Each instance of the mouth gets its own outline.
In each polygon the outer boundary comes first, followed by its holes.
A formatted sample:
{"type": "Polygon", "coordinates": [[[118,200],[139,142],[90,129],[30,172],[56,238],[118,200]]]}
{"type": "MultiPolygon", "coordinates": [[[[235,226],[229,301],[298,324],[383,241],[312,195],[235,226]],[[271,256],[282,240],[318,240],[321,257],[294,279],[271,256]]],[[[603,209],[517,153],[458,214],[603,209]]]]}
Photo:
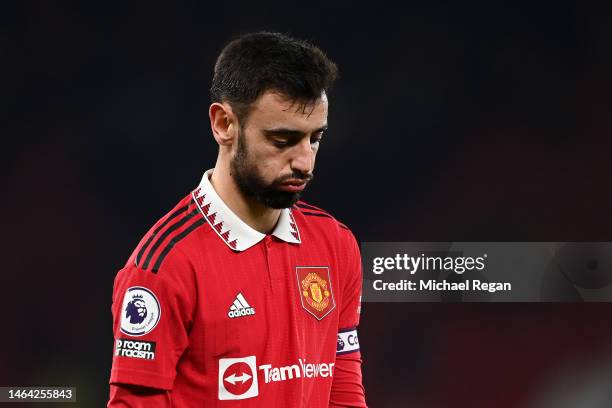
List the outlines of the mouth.
{"type": "Polygon", "coordinates": [[[290,179],[280,184],[279,189],[283,191],[291,192],[295,193],[296,192],[300,192],[304,190],[307,184],[307,181],[299,179],[290,179]]]}

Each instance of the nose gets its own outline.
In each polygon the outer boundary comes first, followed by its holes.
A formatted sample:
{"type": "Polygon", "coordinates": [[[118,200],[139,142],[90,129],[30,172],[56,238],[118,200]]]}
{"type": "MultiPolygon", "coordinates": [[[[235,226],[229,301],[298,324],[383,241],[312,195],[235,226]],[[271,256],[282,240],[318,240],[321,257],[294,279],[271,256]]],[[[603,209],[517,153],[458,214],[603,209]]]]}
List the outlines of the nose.
{"type": "Polygon", "coordinates": [[[310,143],[310,138],[306,138],[296,145],[295,144],[293,154],[290,165],[293,171],[302,173],[303,174],[309,174],[313,171],[315,154],[310,143]]]}

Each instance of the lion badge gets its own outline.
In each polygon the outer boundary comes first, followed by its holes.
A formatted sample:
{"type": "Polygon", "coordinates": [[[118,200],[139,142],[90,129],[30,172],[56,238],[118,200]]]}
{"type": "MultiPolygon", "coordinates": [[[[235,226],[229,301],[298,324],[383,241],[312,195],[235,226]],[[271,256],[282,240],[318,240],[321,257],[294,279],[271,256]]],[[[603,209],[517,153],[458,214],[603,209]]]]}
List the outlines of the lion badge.
{"type": "Polygon", "coordinates": [[[159,302],[157,298],[152,291],[144,287],[131,287],[126,290],[123,302],[121,313],[121,325],[120,330],[125,334],[132,336],[142,336],[152,331],[157,325],[160,319],[161,309],[159,302]]]}

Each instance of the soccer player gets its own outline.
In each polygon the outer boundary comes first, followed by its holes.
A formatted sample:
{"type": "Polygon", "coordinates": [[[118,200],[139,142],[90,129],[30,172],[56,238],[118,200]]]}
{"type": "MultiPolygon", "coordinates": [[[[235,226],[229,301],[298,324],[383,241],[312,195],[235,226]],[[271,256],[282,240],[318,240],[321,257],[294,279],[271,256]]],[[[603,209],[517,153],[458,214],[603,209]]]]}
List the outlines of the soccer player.
{"type": "Polygon", "coordinates": [[[115,339],[109,407],[365,407],[357,327],[359,320],[361,285],[361,264],[358,246],[350,230],[324,210],[297,200],[313,175],[316,154],[327,126],[328,106],[327,93],[337,75],[337,68],[317,46],[276,33],[260,32],[239,37],[224,47],[215,65],[209,112],[212,131],[219,148],[216,166],[204,173],[201,183],[147,232],[115,279],[112,309],[115,339]]]}

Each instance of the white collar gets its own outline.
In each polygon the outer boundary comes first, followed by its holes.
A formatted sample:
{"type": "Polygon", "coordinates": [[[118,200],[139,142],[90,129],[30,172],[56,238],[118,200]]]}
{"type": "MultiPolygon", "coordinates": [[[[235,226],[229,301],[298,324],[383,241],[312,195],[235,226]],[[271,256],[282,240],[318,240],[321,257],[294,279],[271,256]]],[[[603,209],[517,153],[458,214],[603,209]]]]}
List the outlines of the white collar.
{"type": "MultiPolygon", "coordinates": [[[[260,242],[266,235],[254,229],[238,217],[223,201],[214,189],[209,179],[214,169],[211,169],[205,172],[199,185],[193,192],[192,196],[206,220],[219,237],[232,249],[239,251],[243,251],[260,242]]],[[[279,219],[271,234],[286,242],[291,243],[301,243],[299,231],[290,209],[286,208],[281,211],[279,219]]]]}

